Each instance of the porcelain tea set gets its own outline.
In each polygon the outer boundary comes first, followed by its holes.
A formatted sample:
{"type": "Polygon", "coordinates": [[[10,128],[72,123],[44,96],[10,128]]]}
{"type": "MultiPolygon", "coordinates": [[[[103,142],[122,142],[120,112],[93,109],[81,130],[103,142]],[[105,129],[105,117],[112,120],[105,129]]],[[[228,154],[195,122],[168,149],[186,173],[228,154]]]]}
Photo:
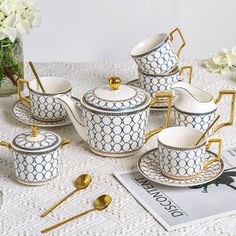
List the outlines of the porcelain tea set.
{"type": "Polygon", "coordinates": [[[9,148],[12,152],[15,161],[16,177],[21,182],[31,184],[40,184],[54,178],[58,175],[59,149],[70,141],[68,140],[61,141],[60,137],[53,132],[45,131],[37,131],[35,125],[48,127],[65,125],[71,121],[81,138],[85,141],[92,152],[101,156],[116,157],[123,157],[132,155],[139,151],[152,136],[157,135],[158,147],[140,156],[138,163],[138,170],[147,178],[155,182],[167,185],[181,187],[192,186],[211,181],[222,173],[224,165],[220,158],[222,142],[220,138],[210,138],[216,131],[225,126],[233,124],[236,92],[232,90],[222,90],[216,99],[211,95],[192,85],[192,66],[179,67],[178,62],[181,50],[186,44],[182,34],[178,28],[168,34],[159,34],[144,40],[131,50],[131,55],[138,67],[138,79],[123,85],[121,79],[115,76],[109,78],[108,84],[85,92],[80,100],[71,96],[72,88],[71,83],[64,79],[53,77],[44,77],[40,79],[45,91],[43,91],[37,80],[18,80],[20,101],[14,104],[12,113],[18,120],[33,125],[32,132],[27,132],[17,135],[10,144],[1,140],[1,145],[9,148]],[[229,122],[218,125],[215,129],[212,125],[216,119],[217,104],[225,94],[232,97],[229,122]],[[164,127],[158,127],[146,134],[150,108],[160,108],[167,112],[167,119],[164,127]],[[172,45],[173,35],[177,32],[183,41],[176,54],[172,45]],[[26,83],[29,90],[29,98],[22,95],[20,89],[21,83],[26,83]],[[180,76],[185,68],[190,70],[188,82],[183,82],[180,76]],[[208,151],[212,143],[216,143],[218,147],[218,154],[208,151]],[[174,114],[174,127],[169,127],[172,107],[174,114]],[[198,144],[195,142],[201,138],[198,144]]]}

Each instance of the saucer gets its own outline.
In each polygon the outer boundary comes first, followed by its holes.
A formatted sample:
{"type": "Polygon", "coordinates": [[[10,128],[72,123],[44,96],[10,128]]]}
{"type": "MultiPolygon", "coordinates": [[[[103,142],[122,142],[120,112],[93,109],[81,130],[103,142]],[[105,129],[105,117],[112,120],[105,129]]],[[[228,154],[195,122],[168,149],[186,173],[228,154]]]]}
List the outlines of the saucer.
{"type": "MultiPolygon", "coordinates": [[[[168,109],[168,99],[164,98],[160,99],[159,99],[158,103],[155,105],[150,107],[150,110],[157,111],[164,111],[168,109]]],[[[135,80],[130,81],[127,83],[126,84],[126,85],[130,85],[135,87],[140,88],[140,84],[139,79],[135,79],[135,80]]]]}
{"type": "MultiPolygon", "coordinates": [[[[25,104],[22,100],[18,100],[13,104],[12,111],[11,111],[14,117],[19,121],[25,124],[30,125],[36,125],[40,127],[54,127],[63,126],[71,124],[71,121],[69,117],[68,116],[64,119],[59,121],[40,121],[36,119],[31,116],[31,111],[28,105],[25,104]]],[[[80,104],[79,99],[72,97],[72,98],[75,102],[80,104]]]]}
{"type": "MultiPolygon", "coordinates": [[[[197,177],[187,180],[176,180],[168,178],[161,174],[159,160],[158,156],[159,152],[157,148],[155,148],[143,154],[139,159],[137,165],[137,167],[139,171],[143,176],[152,181],[156,183],[169,186],[180,187],[187,187],[201,185],[210,182],[219,177],[222,173],[224,169],[224,165],[223,160],[221,160],[212,164],[206,169],[201,172],[197,177]]],[[[216,155],[215,153],[207,151],[205,155],[206,160],[211,159],[216,155]]]]}

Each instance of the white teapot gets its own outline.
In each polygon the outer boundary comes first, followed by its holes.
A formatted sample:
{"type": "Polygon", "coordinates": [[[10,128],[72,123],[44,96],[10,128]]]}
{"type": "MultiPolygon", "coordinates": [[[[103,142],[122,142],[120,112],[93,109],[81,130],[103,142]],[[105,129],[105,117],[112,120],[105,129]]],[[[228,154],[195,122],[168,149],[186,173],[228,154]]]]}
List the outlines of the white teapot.
{"type": "Polygon", "coordinates": [[[118,157],[131,155],[142,147],[146,140],[161,130],[158,128],[146,135],[145,134],[146,126],[148,121],[149,109],[150,105],[156,103],[158,98],[163,97],[167,97],[169,100],[168,118],[166,122],[167,127],[169,124],[169,116],[171,107],[172,99],[171,93],[158,93],[152,101],[149,94],[141,89],[126,85],[121,85],[121,80],[117,77],[113,77],[109,79],[109,85],[102,86],[88,91],[82,96],[81,103],[81,107],[77,106],[69,97],[62,94],[55,97],[65,108],[77,131],[83,140],[88,143],[90,150],[95,153],[104,156],[111,156],[118,157]]]}
{"type": "Polygon", "coordinates": [[[209,131],[208,135],[212,135],[216,131],[225,126],[232,125],[234,120],[234,114],[236,91],[234,90],[224,90],[220,91],[218,96],[215,100],[212,95],[196,87],[191,84],[184,82],[178,82],[171,86],[176,92],[176,98],[173,107],[174,107],[175,123],[176,126],[183,126],[192,127],[204,131],[206,130],[215,118],[216,113],[217,109],[217,106],[223,95],[230,95],[232,96],[230,113],[230,117],[229,121],[218,125],[217,127],[213,128],[209,131]]]}

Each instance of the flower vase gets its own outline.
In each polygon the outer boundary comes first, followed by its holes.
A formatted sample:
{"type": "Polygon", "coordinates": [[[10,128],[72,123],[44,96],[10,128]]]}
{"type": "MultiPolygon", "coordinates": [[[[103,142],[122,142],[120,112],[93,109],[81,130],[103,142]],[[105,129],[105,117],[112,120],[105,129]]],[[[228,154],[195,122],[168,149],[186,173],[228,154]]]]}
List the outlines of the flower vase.
{"type": "Polygon", "coordinates": [[[0,96],[6,96],[17,93],[17,80],[19,79],[23,79],[24,75],[23,53],[23,44],[22,39],[18,38],[13,42],[8,38],[4,38],[6,39],[0,40],[0,59],[1,63],[0,68],[0,96]]]}

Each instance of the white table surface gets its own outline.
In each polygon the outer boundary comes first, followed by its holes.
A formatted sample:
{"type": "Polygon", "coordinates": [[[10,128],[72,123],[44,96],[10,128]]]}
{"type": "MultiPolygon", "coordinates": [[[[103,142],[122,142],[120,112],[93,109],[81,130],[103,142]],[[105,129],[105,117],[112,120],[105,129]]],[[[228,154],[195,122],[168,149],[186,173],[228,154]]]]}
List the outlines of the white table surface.
{"type": "MultiPolygon", "coordinates": [[[[236,235],[236,215],[187,227],[171,232],[167,232],[134,198],[113,176],[113,172],[135,168],[138,157],[144,152],[156,146],[156,141],[154,137],[137,155],[124,158],[107,158],[95,155],[90,152],[87,145],[80,138],[72,125],[51,129],[63,137],[72,138],[72,144],[65,147],[62,155],[63,168],[59,177],[49,184],[39,187],[32,187],[19,184],[14,177],[14,166],[8,150],[0,147],[0,188],[3,192],[4,203],[0,211],[0,235],[4,236],[21,235],[41,235],[40,230],[90,208],[94,199],[101,194],[106,193],[112,195],[113,201],[109,208],[101,212],[94,212],[52,231],[48,235],[122,235],[236,235]],[[87,189],[77,193],[66,202],[43,219],[39,217],[41,213],[66,194],[73,190],[73,182],[81,173],[90,173],[93,178],[91,186],[87,189]]],[[[106,62],[102,63],[59,63],[35,64],[37,70],[41,76],[52,75],[68,78],[73,84],[73,95],[79,97],[88,89],[108,83],[105,79],[114,74],[119,75],[124,82],[137,78],[137,73],[134,65],[121,65],[106,62]]],[[[194,61],[186,61],[182,64],[192,64],[194,68],[193,84],[197,85],[215,96],[220,89],[236,89],[236,75],[217,75],[209,73],[202,67],[200,62],[194,61]]],[[[0,98],[0,140],[10,140],[17,134],[30,129],[30,127],[15,120],[11,114],[11,106],[17,99],[17,95],[5,98],[0,98]]],[[[236,144],[236,124],[231,127],[227,127],[219,131],[216,135],[223,139],[223,147],[228,147],[236,144]]],[[[164,113],[151,112],[148,129],[161,125],[164,121],[164,113]]],[[[224,97],[218,109],[223,119],[227,119],[229,99],[224,97]]],[[[32,80],[33,76],[26,66],[26,79],[32,80]]]]}

